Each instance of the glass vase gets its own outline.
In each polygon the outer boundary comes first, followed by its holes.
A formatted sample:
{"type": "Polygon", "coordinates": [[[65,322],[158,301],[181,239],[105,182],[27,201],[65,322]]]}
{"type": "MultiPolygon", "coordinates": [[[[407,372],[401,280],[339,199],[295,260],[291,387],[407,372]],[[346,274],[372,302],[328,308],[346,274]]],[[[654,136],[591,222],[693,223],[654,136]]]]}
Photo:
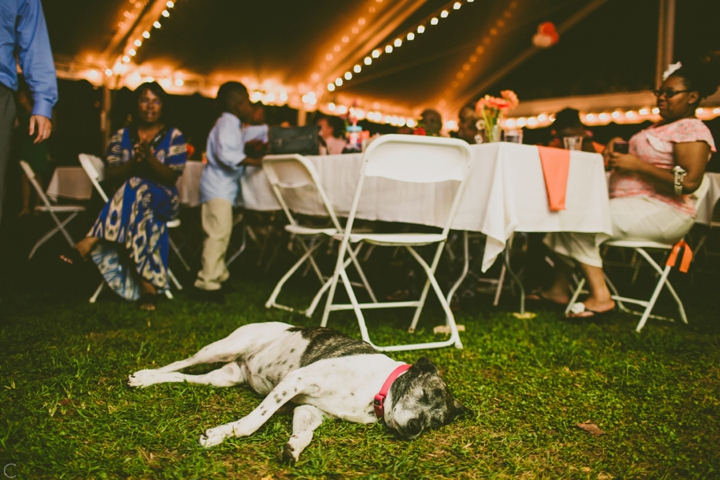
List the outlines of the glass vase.
{"type": "Polygon", "coordinates": [[[486,143],[501,142],[501,132],[500,125],[496,123],[487,129],[485,123],[480,120],[477,125],[478,131],[478,135],[476,138],[477,143],[486,143]]]}

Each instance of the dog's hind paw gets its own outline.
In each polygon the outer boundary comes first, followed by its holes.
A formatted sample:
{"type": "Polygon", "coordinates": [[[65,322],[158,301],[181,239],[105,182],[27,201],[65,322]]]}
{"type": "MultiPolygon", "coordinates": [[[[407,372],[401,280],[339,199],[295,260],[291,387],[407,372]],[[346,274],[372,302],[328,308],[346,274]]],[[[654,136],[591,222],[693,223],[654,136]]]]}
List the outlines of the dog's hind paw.
{"type": "Polygon", "coordinates": [[[290,443],[285,443],[282,454],[282,461],[289,463],[295,463],[299,460],[295,455],[295,450],[290,443]]]}
{"type": "Polygon", "coordinates": [[[128,386],[137,388],[138,387],[146,387],[152,385],[157,382],[153,380],[153,370],[140,370],[130,375],[127,382],[128,386]]]}

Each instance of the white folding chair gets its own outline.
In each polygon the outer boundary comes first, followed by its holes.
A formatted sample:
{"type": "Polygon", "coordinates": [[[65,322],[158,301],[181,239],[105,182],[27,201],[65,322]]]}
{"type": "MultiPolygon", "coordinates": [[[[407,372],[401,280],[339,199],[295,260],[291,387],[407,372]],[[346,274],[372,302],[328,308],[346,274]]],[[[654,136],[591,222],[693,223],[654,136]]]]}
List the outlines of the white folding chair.
{"type": "MultiPolygon", "coordinates": [[[[320,182],[314,165],[301,155],[292,154],[288,155],[270,155],[263,158],[263,169],[277,199],[289,222],[284,228],[300,245],[304,252],[298,260],[278,282],[266,304],[266,308],[274,307],[294,312],[294,308],[275,302],[285,283],[306,261],[315,273],[322,286],[315,296],[310,306],[304,313],[311,317],[321,297],[330,285],[330,278],[323,275],[314,258],[314,254],[324,242],[343,231],[336,215],[320,182]],[[321,206],[317,210],[324,210],[329,221],[328,226],[323,228],[307,225],[301,225],[292,213],[295,206],[290,196],[283,195],[283,191],[300,189],[305,187],[311,187],[312,193],[307,193],[306,200],[311,195],[318,195],[314,200],[321,206]]],[[[357,259],[360,248],[354,251],[350,248],[345,266],[353,263],[361,279],[361,284],[367,291],[374,303],[378,302],[357,259]]]]}
{"type": "MultiPolygon", "coordinates": [[[[674,265],[667,261],[663,268],[652,257],[646,250],[656,250],[668,252],[668,258],[672,253],[673,249],[689,248],[683,239],[673,244],[639,240],[610,240],[604,243],[603,246],[631,249],[645,259],[658,275],[658,280],[649,300],[639,299],[621,296],[606,274],[605,278],[613,298],[621,311],[637,315],[641,317],[636,327],[636,331],[640,332],[649,318],[661,320],[673,321],[672,318],[651,314],[664,285],[666,286],[676,302],[680,318],[686,325],[688,322],[682,301],[668,279],[669,274],[674,265]],[[625,306],[625,303],[637,305],[645,308],[641,311],[631,309],[625,306]]],[[[696,210],[701,204],[705,198],[710,181],[705,176],[699,188],[691,195],[695,200],[696,210]]],[[[574,291],[566,310],[566,314],[570,312],[572,307],[581,293],[588,293],[583,290],[586,278],[582,277],[574,291]]]]}
{"type": "Polygon", "coordinates": [[[441,256],[469,174],[471,154],[467,144],[459,140],[446,138],[398,135],[386,135],[372,143],[364,153],[360,176],[344,233],[335,235],[336,239],[341,240],[338,257],[321,325],[326,326],[330,311],[353,310],[356,315],[363,340],[382,351],[393,351],[438,348],[454,345],[458,348],[463,348],[451,309],[440,288],[434,275],[441,256]],[[352,229],[366,177],[379,177],[400,182],[432,184],[453,181],[458,184],[451,203],[441,206],[446,216],[442,233],[354,233],[352,229]],[[428,277],[419,300],[362,304],[358,302],[345,270],[345,257],[351,245],[363,242],[378,246],[405,247],[421,266],[428,277]],[[414,332],[431,285],[445,313],[445,325],[451,336],[445,341],[386,346],[376,346],[370,340],[362,309],[414,307],[415,313],[409,331],[414,332]],[[413,247],[437,244],[432,264],[428,265],[413,247]],[[339,304],[334,301],[337,284],[341,279],[351,304],[339,304]]]}
{"type": "MultiPolygon", "coordinates": [[[[101,159],[95,156],[86,154],[79,154],[79,162],[95,188],[103,200],[106,204],[109,200],[100,183],[104,178],[104,164],[101,159]]],[[[95,303],[103,288],[106,282],[102,281],[90,299],[90,303],[95,303]]],[[[182,290],[182,286],[168,266],[168,276],[178,290],[182,290]]],[[[168,228],[175,228],[179,227],[180,223],[179,219],[170,221],[166,224],[168,228]]],[[[172,299],[173,296],[169,289],[164,292],[168,299],[172,299]]],[[[169,240],[171,248],[179,255],[176,248],[171,238],[169,240]]],[[[185,265],[184,259],[180,261],[185,265]]]]}
{"type": "Polygon", "coordinates": [[[25,174],[29,180],[43,204],[35,207],[35,211],[48,213],[52,218],[56,226],[37,241],[29,254],[28,259],[32,258],[39,247],[46,242],[58,232],[61,232],[71,247],[76,243],[64,227],[81,212],[86,210],[84,206],[76,205],[58,205],[52,204],[38,182],[32,169],[26,161],[20,161],[20,164],[25,174]],[[62,221],[58,218],[57,214],[70,214],[62,221]]]}

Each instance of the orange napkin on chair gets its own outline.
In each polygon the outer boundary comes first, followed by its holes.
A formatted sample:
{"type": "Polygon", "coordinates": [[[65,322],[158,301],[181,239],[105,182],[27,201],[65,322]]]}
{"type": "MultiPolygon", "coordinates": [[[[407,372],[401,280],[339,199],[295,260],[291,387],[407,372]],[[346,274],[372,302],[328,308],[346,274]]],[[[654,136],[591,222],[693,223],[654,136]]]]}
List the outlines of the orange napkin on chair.
{"type": "Polygon", "coordinates": [[[539,153],[547,191],[550,211],[566,210],[565,204],[570,162],[570,151],[562,149],[541,146],[537,146],[539,153]]]}

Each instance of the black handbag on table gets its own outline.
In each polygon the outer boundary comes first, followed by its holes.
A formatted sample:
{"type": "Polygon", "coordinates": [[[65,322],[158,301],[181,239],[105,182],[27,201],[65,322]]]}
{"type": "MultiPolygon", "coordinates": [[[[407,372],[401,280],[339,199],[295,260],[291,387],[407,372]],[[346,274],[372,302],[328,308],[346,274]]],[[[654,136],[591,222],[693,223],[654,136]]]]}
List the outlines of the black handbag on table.
{"type": "Polygon", "coordinates": [[[313,125],[298,127],[270,127],[269,132],[269,154],[284,154],[319,155],[319,126],[313,125]]]}

